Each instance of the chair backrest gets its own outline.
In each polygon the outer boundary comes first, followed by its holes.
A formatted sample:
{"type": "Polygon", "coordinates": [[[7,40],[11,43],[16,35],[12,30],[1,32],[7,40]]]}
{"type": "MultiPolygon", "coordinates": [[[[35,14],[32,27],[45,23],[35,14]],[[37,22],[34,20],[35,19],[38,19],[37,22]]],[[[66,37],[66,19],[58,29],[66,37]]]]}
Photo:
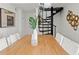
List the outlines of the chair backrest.
{"type": "Polygon", "coordinates": [[[11,36],[7,37],[8,45],[9,47],[11,45],[11,41],[10,37],[11,36]]]}
{"type": "Polygon", "coordinates": [[[79,46],[79,44],[78,44],[71,40],[65,37],[64,38],[62,45],[62,48],[63,46],[64,50],[66,50],[69,54],[74,55],[76,54],[79,46]]]}
{"type": "Polygon", "coordinates": [[[6,38],[1,38],[0,41],[0,51],[6,48],[7,47],[8,47],[7,43],[6,38]]]}
{"type": "Polygon", "coordinates": [[[76,52],[76,55],[79,55],[79,47],[76,52]]]}
{"type": "Polygon", "coordinates": [[[17,39],[15,35],[13,34],[14,35],[10,35],[10,39],[11,43],[12,44],[17,41],[17,39]]]}
{"type": "Polygon", "coordinates": [[[20,34],[19,33],[15,33],[16,39],[20,40],[18,39],[20,39],[20,34]]]}
{"type": "Polygon", "coordinates": [[[64,36],[59,33],[57,33],[56,36],[56,38],[55,38],[60,45],[62,45],[63,39],[64,41],[64,36]]]}

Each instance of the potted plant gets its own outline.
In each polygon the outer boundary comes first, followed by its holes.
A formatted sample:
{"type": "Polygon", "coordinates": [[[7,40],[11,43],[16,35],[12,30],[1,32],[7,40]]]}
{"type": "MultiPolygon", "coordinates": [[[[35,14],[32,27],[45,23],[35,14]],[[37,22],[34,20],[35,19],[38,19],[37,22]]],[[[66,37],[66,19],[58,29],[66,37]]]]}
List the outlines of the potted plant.
{"type": "Polygon", "coordinates": [[[29,23],[31,27],[32,31],[32,36],[31,43],[34,47],[35,46],[38,44],[37,35],[37,19],[33,17],[29,17],[29,23]]]}

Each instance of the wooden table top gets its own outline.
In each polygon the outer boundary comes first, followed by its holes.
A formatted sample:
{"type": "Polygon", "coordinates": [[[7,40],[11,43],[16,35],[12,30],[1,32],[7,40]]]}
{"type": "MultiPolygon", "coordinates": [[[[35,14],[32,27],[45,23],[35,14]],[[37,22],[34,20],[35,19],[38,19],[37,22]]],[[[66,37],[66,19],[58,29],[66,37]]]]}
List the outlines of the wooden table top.
{"type": "Polygon", "coordinates": [[[36,46],[32,46],[31,43],[31,37],[32,36],[28,35],[24,37],[13,44],[0,52],[1,55],[33,55],[31,54],[36,55],[67,55],[68,53],[60,46],[56,40],[57,39],[54,39],[52,35],[39,35],[38,38],[38,45],[36,46]]]}

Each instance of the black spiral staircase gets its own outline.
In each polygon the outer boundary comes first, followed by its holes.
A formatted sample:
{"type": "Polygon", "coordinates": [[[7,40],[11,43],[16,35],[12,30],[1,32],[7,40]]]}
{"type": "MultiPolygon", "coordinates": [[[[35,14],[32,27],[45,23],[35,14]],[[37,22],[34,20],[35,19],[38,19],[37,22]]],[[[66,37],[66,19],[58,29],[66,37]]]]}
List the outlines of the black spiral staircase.
{"type": "Polygon", "coordinates": [[[59,7],[53,8],[54,7],[49,8],[45,8],[41,7],[38,9],[40,10],[39,14],[39,23],[38,24],[39,28],[39,32],[40,32],[45,35],[46,33],[47,35],[50,34],[54,36],[56,36],[56,27],[53,23],[53,16],[59,12],[63,10],[63,7],[59,7]],[[47,14],[48,11],[50,11],[51,15],[49,17],[47,14]],[[44,15],[43,14],[45,12],[46,16],[47,17],[43,18],[44,15]],[[42,14],[41,16],[40,14],[41,12],[42,14]]]}

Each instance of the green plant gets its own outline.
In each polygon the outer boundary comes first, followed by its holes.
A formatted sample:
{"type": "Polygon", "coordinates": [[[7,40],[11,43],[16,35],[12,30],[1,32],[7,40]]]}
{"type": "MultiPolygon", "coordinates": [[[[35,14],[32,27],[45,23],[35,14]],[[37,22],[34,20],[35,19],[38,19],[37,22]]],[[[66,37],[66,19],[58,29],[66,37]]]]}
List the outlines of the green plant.
{"type": "Polygon", "coordinates": [[[37,23],[37,19],[34,19],[34,17],[29,17],[29,24],[30,24],[32,29],[34,30],[36,27],[37,23]]]}

